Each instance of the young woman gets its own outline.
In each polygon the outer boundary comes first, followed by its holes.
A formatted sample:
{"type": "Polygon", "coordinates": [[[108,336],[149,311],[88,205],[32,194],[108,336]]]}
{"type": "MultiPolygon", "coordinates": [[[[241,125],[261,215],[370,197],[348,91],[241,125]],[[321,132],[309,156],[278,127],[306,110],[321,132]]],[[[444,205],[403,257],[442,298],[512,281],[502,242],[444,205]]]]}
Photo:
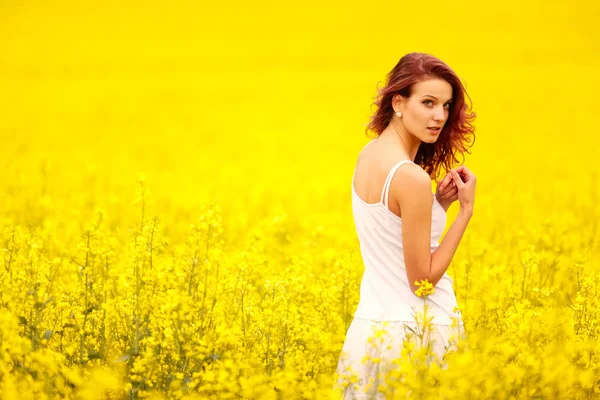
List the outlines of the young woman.
{"type": "Polygon", "coordinates": [[[452,285],[453,281],[446,271],[473,214],[476,176],[463,165],[451,168],[458,161],[455,156],[466,151],[470,137],[474,142],[473,113],[468,110],[465,100],[466,91],[455,73],[442,61],[428,54],[411,53],[404,56],[388,75],[386,87],[380,89],[375,103],[377,110],[367,128],[378,135],[365,146],[358,157],[352,182],[352,210],[365,268],[360,287],[360,300],[348,331],[336,371],[336,383],[343,388],[344,398],[368,399],[383,395],[377,391],[386,372],[393,368],[392,360],[399,358],[405,341],[427,345],[440,358],[455,342],[457,332],[464,339],[464,327],[452,285]],[[445,228],[447,208],[458,199],[460,206],[459,213],[440,244],[440,238],[445,228]],[[434,287],[426,297],[415,283],[426,280],[434,287]],[[418,321],[423,312],[432,319],[429,326],[418,321]],[[431,179],[437,182],[436,194],[431,191],[431,179]],[[442,180],[437,179],[442,168],[448,172],[442,180]],[[385,334],[374,335],[377,330],[385,334]]]}

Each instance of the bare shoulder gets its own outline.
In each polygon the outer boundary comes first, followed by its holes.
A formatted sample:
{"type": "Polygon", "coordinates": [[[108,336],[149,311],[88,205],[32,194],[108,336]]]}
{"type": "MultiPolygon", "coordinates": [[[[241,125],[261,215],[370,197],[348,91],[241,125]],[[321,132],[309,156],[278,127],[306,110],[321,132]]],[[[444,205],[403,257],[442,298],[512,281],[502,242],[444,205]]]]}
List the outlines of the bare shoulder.
{"type": "Polygon", "coordinates": [[[404,192],[410,192],[414,190],[421,190],[425,188],[429,191],[431,191],[431,180],[429,174],[420,166],[412,162],[408,162],[403,164],[398,168],[392,181],[392,186],[405,188],[404,192]]]}
{"type": "Polygon", "coordinates": [[[433,202],[433,195],[431,187],[431,179],[428,173],[422,167],[414,163],[410,162],[401,165],[397,170],[390,186],[390,203],[395,202],[400,209],[412,208],[414,206],[423,206],[430,208],[433,202]]]}

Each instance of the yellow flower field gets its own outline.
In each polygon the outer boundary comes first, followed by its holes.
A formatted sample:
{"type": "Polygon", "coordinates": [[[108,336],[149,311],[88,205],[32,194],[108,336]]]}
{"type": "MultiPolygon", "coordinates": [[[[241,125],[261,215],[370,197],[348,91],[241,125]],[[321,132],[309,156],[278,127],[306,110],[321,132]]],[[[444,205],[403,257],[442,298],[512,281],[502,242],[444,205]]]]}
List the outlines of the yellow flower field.
{"type": "MultiPolygon", "coordinates": [[[[433,54],[448,63],[464,82],[476,113],[476,142],[464,162],[479,180],[473,217],[449,269],[465,324],[467,339],[446,356],[447,369],[426,362],[426,350],[408,346],[387,388],[396,398],[445,399],[600,399],[600,213],[597,116],[600,105],[600,32],[597,1],[480,3],[475,1],[422,3],[384,2],[225,3],[179,2],[52,2],[31,4],[9,0],[0,4],[0,161],[3,173],[0,182],[0,399],[335,399],[333,372],[357,303],[363,267],[350,207],[351,176],[358,153],[368,139],[365,133],[378,83],[406,52],[418,51],[433,54]]],[[[448,229],[459,209],[456,203],[448,211],[448,229]]]]}

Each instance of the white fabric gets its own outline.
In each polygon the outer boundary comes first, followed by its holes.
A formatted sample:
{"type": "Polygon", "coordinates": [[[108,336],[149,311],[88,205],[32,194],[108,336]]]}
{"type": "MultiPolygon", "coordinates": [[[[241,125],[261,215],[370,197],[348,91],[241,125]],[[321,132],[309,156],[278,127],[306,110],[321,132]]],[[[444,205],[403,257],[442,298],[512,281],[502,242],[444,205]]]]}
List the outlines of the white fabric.
{"type": "Polygon", "coordinates": [[[349,327],[336,372],[335,388],[342,395],[341,399],[386,399],[393,393],[382,391],[387,386],[392,385],[391,379],[385,379],[390,371],[399,367],[393,360],[400,358],[405,343],[412,343],[415,351],[422,346],[431,346],[431,350],[435,358],[429,362],[435,362],[443,368],[447,368],[444,358],[446,352],[456,350],[458,340],[465,339],[464,325],[460,324],[456,326],[432,324],[430,329],[422,330],[422,325],[415,322],[399,321],[386,322],[380,321],[372,321],[354,318],[349,327]],[[418,335],[422,333],[424,337],[423,343],[418,335]],[[377,331],[386,332],[378,336],[377,331]]]}
{"type": "MultiPolygon", "coordinates": [[[[453,279],[446,273],[436,285],[434,292],[424,300],[411,292],[406,272],[402,239],[402,219],[393,213],[388,207],[389,186],[397,169],[411,160],[403,160],[392,167],[383,185],[380,202],[376,203],[367,203],[359,197],[355,190],[354,184],[355,168],[352,180],[352,210],[363,262],[365,267],[360,286],[360,299],[352,322],[348,330],[336,372],[342,375],[350,366],[366,384],[371,379],[377,380],[376,368],[360,362],[367,353],[367,342],[374,329],[384,322],[392,334],[389,343],[392,349],[379,356],[385,359],[393,353],[399,355],[399,349],[406,327],[416,326],[415,315],[423,313],[425,303],[427,306],[427,316],[431,318],[434,329],[429,334],[434,350],[439,353],[450,344],[452,331],[465,331],[452,285],[453,279]],[[455,320],[458,327],[450,328],[455,320]]],[[[438,246],[446,224],[446,213],[433,194],[434,200],[432,210],[431,243],[432,254],[438,246]]],[[[345,394],[360,397],[359,392],[350,390],[345,394]]],[[[377,385],[373,385],[372,393],[376,393],[377,385]]]]}

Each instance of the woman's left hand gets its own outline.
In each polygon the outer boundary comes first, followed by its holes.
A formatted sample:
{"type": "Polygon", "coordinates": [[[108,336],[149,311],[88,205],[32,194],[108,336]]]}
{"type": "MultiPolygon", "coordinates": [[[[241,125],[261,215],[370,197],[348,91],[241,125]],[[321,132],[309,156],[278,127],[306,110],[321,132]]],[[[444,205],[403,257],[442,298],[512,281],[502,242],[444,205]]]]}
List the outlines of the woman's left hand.
{"type": "MultiPolygon", "coordinates": [[[[449,207],[454,201],[458,200],[458,189],[454,183],[450,173],[448,173],[442,180],[438,182],[435,195],[438,201],[443,208],[447,211],[449,207]]],[[[455,170],[460,173],[460,167],[455,169],[455,170]]]]}

